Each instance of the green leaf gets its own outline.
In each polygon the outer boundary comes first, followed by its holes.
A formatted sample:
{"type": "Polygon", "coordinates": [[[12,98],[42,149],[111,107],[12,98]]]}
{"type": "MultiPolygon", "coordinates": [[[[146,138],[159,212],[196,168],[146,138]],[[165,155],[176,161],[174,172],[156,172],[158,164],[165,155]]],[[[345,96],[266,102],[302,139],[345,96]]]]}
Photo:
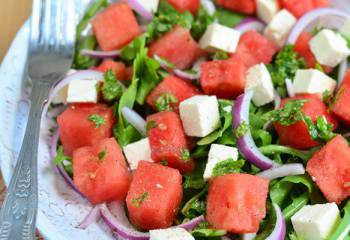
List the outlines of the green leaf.
{"type": "Polygon", "coordinates": [[[128,45],[121,49],[120,56],[123,60],[127,61],[131,61],[135,59],[137,54],[145,47],[145,42],[148,36],[148,34],[144,34],[136,38],[130,43],[128,45]]]}
{"type": "Polygon", "coordinates": [[[181,212],[185,217],[190,219],[194,218],[203,214],[205,214],[206,208],[205,199],[200,199],[206,194],[208,190],[208,186],[206,185],[200,192],[193,196],[190,200],[185,203],[183,208],[182,208],[181,212]]]}
{"type": "Polygon", "coordinates": [[[225,230],[209,229],[195,229],[190,233],[195,237],[218,237],[226,235],[227,232],[225,230]]]}
{"type": "Polygon", "coordinates": [[[65,161],[70,161],[71,163],[72,159],[73,158],[64,155],[64,151],[62,146],[59,146],[58,150],[57,148],[57,154],[55,158],[54,159],[54,164],[57,165],[63,164],[64,161],[67,160],[65,161]]]}
{"type": "Polygon", "coordinates": [[[111,102],[116,100],[121,96],[123,91],[121,85],[114,74],[111,70],[108,70],[104,75],[104,81],[103,85],[102,90],[103,99],[108,102],[111,102]]]}
{"type": "Polygon", "coordinates": [[[76,69],[87,69],[95,65],[96,63],[96,59],[89,57],[85,55],[81,54],[81,50],[86,49],[91,50],[95,49],[95,48],[97,44],[96,38],[93,36],[87,35],[89,36],[83,37],[85,38],[80,41],[79,40],[79,44],[77,43],[76,49],[74,57],[73,68],[76,69]]]}
{"type": "Polygon", "coordinates": [[[184,174],[184,179],[183,188],[186,189],[202,189],[206,184],[205,180],[203,179],[203,175],[206,163],[206,161],[201,160],[197,160],[199,161],[196,161],[196,166],[194,171],[190,173],[184,174]]]}
{"type": "Polygon", "coordinates": [[[213,23],[215,19],[215,16],[211,16],[205,9],[201,4],[200,6],[195,19],[192,25],[191,31],[191,35],[192,35],[194,39],[199,39],[204,33],[209,25],[213,23]]]}
{"type": "Polygon", "coordinates": [[[213,56],[213,58],[212,56],[213,60],[227,60],[229,58],[229,54],[227,52],[221,51],[216,51],[213,56]]]}
{"type": "Polygon", "coordinates": [[[97,114],[93,114],[89,116],[88,117],[87,119],[95,124],[95,128],[101,128],[99,127],[106,124],[106,122],[105,118],[97,114]]]}
{"type": "Polygon", "coordinates": [[[337,226],[334,230],[329,239],[330,240],[339,240],[346,239],[346,237],[349,238],[350,228],[350,200],[349,200],[346,205],[343,209],[344,211],[344,215],[342,219],[341,220],[340,224],[337,224],[337,226]]]}
{"type": "Polygon", "coordinates": [[[297,212],[304,206],[307,204],[310,198],[309,199],[309,194],[306,192],[304,192],[304,193],[297,197],[292,197],[292,203],[290,204],[285,208],[284,208],[282,212],[285,220],[288,221],[290,220],[293,215],[297,212]]]}
{"type": "Polygon", "coordinates": [[[310,117],[306,116],[304,116],[304,121],[306,124],[308,128],[308,130],[312,139],[319,142],[327,142],[329,141],[337,135],[333,132],[333,124],[327,122],[326,118],[323,116],[318,116],[314,124],[310,117]]]}
{"type": "Polygon", "coordinates": [[[216,164],[213,170],[213,176],[218,177],[216,176],[220,176],[231,173],[237,173],[241,172],[241,170],[245,163],[245,160],[239,160],[235,161],[232,159],[228,159],[224,161],[222,161],[216,164]]]}
{"type": "Polygon", "coordinates": [[[230,11],[222,8],[218,8],[216,12],[216,15],[220,24],[227,26],[231,28],[235,27],[238,24],[245,18],[245,15],[230,11]]]}
{"type": "Polygon", "coordinates": [[[190,160],[190,153],[189,149],[185,148],[187,149],[183,149],[181,152],[181,158],[179,158],[185,162],[186,162],[190,160]]]}
{"type": "Polygon", "coordinates": [[[297,157],[301,159],[306,162],[307,161],[310,159],[313,154],[313,151],[309,151],[311,152],[309,153],[305,151],[302,151],[289,147],[281,145],[266,145],[259,148],[259,150],[265,155],[284,154],[297,157]]]}

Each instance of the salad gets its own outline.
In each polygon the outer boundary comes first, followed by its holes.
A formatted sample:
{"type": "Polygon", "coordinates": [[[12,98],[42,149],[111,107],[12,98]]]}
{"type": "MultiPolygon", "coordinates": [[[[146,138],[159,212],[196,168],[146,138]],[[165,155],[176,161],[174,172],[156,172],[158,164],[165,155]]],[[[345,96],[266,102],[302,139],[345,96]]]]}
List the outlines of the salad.
{"type": "Polygon", "coordinates": [[[72,188],[92,204],[92,211],[78,227],[85,229],[99,218],[103,219],[117,238],[134,240],[201,239],[337,240],[350,238],[350,152],[349,141],[350,107],[350,73],[347,62],[350,52],[350,15],[330,7],[338,4],[327,0],[186,0],[132,0],[110,3],[106,0],[95,0],[77,27],[76,48],[72,69],[51,91],[47,112],[52,112],[58,125],[52,129],[51,156],[59,172],[72,188]]]}

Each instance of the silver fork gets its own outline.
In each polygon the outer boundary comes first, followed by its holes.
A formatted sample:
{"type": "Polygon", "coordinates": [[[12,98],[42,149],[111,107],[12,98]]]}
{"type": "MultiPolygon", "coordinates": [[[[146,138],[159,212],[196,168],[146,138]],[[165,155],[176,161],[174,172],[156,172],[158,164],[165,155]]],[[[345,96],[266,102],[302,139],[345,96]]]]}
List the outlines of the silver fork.
{"type": "Polygon", "coordinates": [[[73,0],[34,0],[31,21],[31,28],[27,70],[29,78],[32,82],[31,105],[28,121],[24,138],[21,149],[13,175],[0,214],[0,240],[30,240],[35,239],[35,229],[38,204],[37,154],[40,122],[43,106],[47,99],[50,90],[54,83],[64,76],[71,66],[74,51],[75,31],[75,12],[73,0]]]}

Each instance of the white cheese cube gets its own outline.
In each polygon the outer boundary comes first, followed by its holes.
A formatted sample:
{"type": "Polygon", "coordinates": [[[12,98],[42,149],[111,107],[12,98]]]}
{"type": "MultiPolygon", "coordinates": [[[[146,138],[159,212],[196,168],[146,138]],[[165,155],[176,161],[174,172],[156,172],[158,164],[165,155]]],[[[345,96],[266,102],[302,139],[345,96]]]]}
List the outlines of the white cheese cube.
{"type": "Polygon", "coordinates": [[[123,148],[124,153],[129,164],[131,170],[135,170],[137,168],[139,161],[143,160],[145,161],[154,162],[151,158],[151,150],[148,138],[144,138],[136,142],[129,144],[124,147],[123,148]]]}
{"type": "Polygon", "coordinates": [[[220,50],[226,52],[232,53],[235,52],[240,38],[240,32],[231,28],[221,25],[217,23],[214,23],[208,26],[206,31],[202,37],[199,42],[199,44],[201,48],[206,50],[212,52],[220,50]]]}
{"type": "MultiPolygon", "coordinates": [[[[55,104],[61,104],[61,103],[65,104],[67,103],[68,87],[69,86],[66,86],[62,88],[52,100],[52,103],[55,104]]],[[[71,69],[67,72],[66,76],[68,76],[78,71],[74,70],[76,69],[71,69]]]]}
{"type": "Polygon", "coordinates": [[[334,228],[340,221],[340,216],[338,206],[334,203],[328,203],[326,204],[306,205],[295,214],[291,219],[293,227],[297,234],[297,235],[302,237],[306,240],[326,240],[334,228]]]}
{"type": "Polygon", "coordinates": [[[311,39],[309,43],[312,52],[319,63],[327,66],[334,67],[336,66],[350,55],[350,50],[347,46],[346,40],[338,33],[333,32],[333,31],[328,29],[324,29],[311,39]]]}
{"type": "Polygon", "coordinates": [[[293,85],[293,89],[296,94],[304,93],[315,94],[323,94],[326,90],[330,92],[331,94],[335,90],[337,83],[336,81],[331,78],[327,75],[320,71],[315,69],[307,69],[305,70],[297,70],[294,80],[293,85]]]}
{"type": "Polygon", "coordinates": [[[195,238],[188,232],[185,229],[176,227],[177,228],[160,229],[154,230],[150,230],[150,240],[195,240],[195,238]]]}
{"type": "Polygon", "coordinates": [[[196,137],[204,137],[216,130],[220,125],[219,105],[216,96],[196,95],[180,103],[179,109],[182,122],[186,135],[196,137]]]}
{"type": "Polygon", "coordinates": [[[203,177],[206,181],[207,180],[214,176],[213,175],[213,170],[217,164],[221,162],[226,160],[231,159],[235,162],[238,158],[238,152],[237,148],[227,146],[218,144],[212,144],[209,151],[208,156],[208,160],[205,169],[203,177]]]}
{"type": "Polygon", "coordinates": [[[341,33],[346,34],[348,36],[350,36],[350,18],[347,18],[347,19],[344,24],[342,28],[341,29],[341,33]]]}
{"type": "Polygon", "coordinates": [[[90,80],[83,80],[77,79],[71,81],[68,86],[68,91],[67,102],[70,103],[97,103],[98,99],[98,93],[97,89],[98,85],[98,81],[89,79],[90,80]]]}
{"type": "Polygon", "coordinates": [[[260,19],[267,23],[269,23],[278,12],[280,8],[279,5],[278,0],[257,0],[257,14],[260,19]]]}
{"type": "Polygon", "coordinates": [[[289,33],[296,22],[297,20],[288,10],[284,9],[283,9],[276,14],[268,25],[265,29],[264,35],[269,39],[275,42],[275,44],[279,46],[279,47],[283,47],[284,44],[287,38],[289,33]]]}
{"type": "Polygon", "coordinates": [[[258,64],[248,69],[246,77],[246,90],[254,89],[254,94],[252,99],[255,105],[257,106],[261,106],[271,102],[274,100],[274,90],[272,80],[270,74],[268,70],[264,64],[258,64]]]}

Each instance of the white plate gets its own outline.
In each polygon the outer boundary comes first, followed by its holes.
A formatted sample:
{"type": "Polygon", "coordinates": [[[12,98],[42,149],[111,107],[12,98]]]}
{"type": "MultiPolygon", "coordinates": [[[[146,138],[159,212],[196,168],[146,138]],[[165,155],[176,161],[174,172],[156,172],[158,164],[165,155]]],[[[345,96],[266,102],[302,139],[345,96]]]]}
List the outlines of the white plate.
{"type": "MultiPolygon", "coordinates": [[[[47,118],[43,118],[39,142],[38,162],[39,196],[39,205],[37,223],[37,227],[42,236],[46,239],[51,240],[70,240],[74,239],[95,240],[102,240],[114,239],[111,232],[101,221],[90,226],[85,230],[75,228],[84,218],[92,207],[87,201],[83,199],[70,188],[59,174],[55,172],[49,157],[49,149],[48,145],[50,137],[47,125],[47,118]]],[[[1,65],[0,74],[0,159],[2,172],[6,185],[8,185],[22,141],[28,114],[28,95],[26,92],[26,81],[22,81],[22,75],[25,64],[26,55],[28,47],[29,25],[27,21],[23,26],[18,33],[1,65]]],[[[86,4],[90,0],[84,0],[86,4]]]]}

